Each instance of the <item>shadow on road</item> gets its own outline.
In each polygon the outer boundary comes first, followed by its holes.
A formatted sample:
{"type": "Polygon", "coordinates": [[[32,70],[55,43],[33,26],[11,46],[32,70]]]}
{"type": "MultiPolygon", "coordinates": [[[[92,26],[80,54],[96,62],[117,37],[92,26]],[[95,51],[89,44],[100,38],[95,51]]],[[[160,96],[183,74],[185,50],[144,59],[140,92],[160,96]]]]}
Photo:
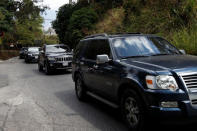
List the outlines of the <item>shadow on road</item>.
{"type": "MultiPolygon", "coordinates": [[[[71,73],[71,71],[65,70],[54,70],[50,75],[46,75],[49,76],[62,75],[70,75],[71,73]]],[[[32,69],[34,70],[32,71],[38,75],[42,75],[46,76],[45,72],[43,71],[41,72],[37,70],[39,69],[32,69]]]]}
{"type": "MultiPolygon", "coordinates": [[[[108,106],[102,103],[101,102],[90,97],[89,96],[88,101],[84,102],[79,102],[76,97],[75,94],[74,90],[70,90],[68,91],[55,93],[56,96],[68,106],[79,115],[89,122],[97,128],[101,130],[107,130],[101,125],[105,125],[106,121],[112,121],[111,124],[116,124],[113,126],[118,127],[120,127],[116,130],[126,131],[127,129],[125,125],[123,123],[118,109],[115,109],[108,106]],[[90,118],[91,116],[91,120],[90,118]]],[[[193,131],[197,130],[197,128],[196,124],[183,124],[185,125],[177,124],[175,125],[171,124],[167,124],[162,123],[158,124],[155,124],[154,128],[148,129],[146,130],[157,131],[193,131]]]]}
{"type": "MultiPolygon", "coordinates": [[[[126,129],[122,122],[121,121],[120,116],[118,110],[116,110],[92,98],[85,102],[79,102],[76,97],[75,94],[74,90],[68,90],[64,92],[59,92],[55,93],[56,97],[60,99],[65,105],[69,107],[80,116],[91,124],[98,129],[103,130],[109,129],[110,125],[118,128],[115,129],[117,130],[126,131],[126,129]],[[108,123],[107,127],[103,125],[106,125],[107,124],[105,123],[108,123]]],[[[111,129],[113,129],[112,127],[111,129]]]]}

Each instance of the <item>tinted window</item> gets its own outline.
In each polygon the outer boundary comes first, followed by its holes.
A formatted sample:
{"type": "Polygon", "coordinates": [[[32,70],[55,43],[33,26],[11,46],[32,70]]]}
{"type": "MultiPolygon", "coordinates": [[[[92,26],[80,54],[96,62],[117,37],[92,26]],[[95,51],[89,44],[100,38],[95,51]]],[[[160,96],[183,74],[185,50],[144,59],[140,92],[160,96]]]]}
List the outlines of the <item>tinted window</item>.
{"type": "Polygon", "coordinates": [[[77,59],[76,58],[80,57],[81,54],[85,45],[85,42],[83,41],[81,42],[77,45],[77,46],[74,51],[74,54],[73,59],[77,59]]]}
{"type": "Polygon", "coordinates": [[[148,55],[165,54],[179,54],[179,51],[173,46],[166,41],[166,40],[159,37],[154,37],[136,36],[129,36],[131,37],[117,38],[112,39],[112,42],[116,52],[118,56],[123,57],[128,57],[144,55],[148,55]]]}
{"type": "Polygon", "coordinates": [[[110,55],[110,48],[108,40],[104,39],[100,40],[91,40],[87,41],[88,43],[87,48],[84,54],[84,57],[87,59],[96,60],[96,56],[98,55],[107,54],[109,57],[110,55]]]}

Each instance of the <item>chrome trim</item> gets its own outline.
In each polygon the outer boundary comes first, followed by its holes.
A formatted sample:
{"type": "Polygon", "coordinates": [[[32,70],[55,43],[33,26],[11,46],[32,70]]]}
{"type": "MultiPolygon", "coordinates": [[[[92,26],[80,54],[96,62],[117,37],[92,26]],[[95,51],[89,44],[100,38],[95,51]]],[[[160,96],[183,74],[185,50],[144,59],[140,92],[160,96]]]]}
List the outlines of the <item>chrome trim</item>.
{"type": "Polygon", "coordinates": [[[72,57],[57,57],[54,59],[58,62],[71,61],[72,61],[72,57]]]}
{"type": "Polygon", "coordinates": [[[192,105],[192,106],[196,106],[197,104],[196,99],[192,99],[192,97],[191,99],[192,93],[197,93],[197,76],[197,72],[194,72],[190,73],[185,73],[179,74],[179,76],[183,83],[186,89],[189,96],[190,101],[192,105]],[[192,76],[192,75],[196,75],[196,76],[192,76]],[[194,79],[195,77],[196,79],[194,79]]]}

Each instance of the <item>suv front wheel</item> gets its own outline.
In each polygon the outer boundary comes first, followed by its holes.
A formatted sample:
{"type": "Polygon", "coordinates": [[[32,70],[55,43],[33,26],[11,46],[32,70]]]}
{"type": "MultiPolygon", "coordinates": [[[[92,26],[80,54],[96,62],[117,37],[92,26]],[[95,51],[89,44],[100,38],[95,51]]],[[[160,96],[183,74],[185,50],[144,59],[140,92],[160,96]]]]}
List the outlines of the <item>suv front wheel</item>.
{"type": "Polygon", "coordinates": [[[51,70],[47,62],[45,65],[45,74],[50,75],[52,71],[51,70]]]}
{"type": "Polygon", "coordinates": [[[77,98],[81,101],[84,101],[86,97],[86,93],[85,86],[82,79],[81,75],[77,74],[75,81],[75,90],[77,98]]]}
{"type": "Polygon", "coordinates": [[[43,67],[38,61],[38,69],[40,72],[43,71],[43,67]]]}
{"type": "Polygon", "coordinates": [[[143,114],[144,114],[143,111],[143,104],[141,100],[138,96],[136,92],[134,90],[128,89],[127,90],[126,89],[122,95],[121,100],[121,111],[123,119],[126,123],[130,130],[131,129],[133,131],[139,131],[143,130],[144,126],[145,126],[144,123],[145,118],[143,114]]]}

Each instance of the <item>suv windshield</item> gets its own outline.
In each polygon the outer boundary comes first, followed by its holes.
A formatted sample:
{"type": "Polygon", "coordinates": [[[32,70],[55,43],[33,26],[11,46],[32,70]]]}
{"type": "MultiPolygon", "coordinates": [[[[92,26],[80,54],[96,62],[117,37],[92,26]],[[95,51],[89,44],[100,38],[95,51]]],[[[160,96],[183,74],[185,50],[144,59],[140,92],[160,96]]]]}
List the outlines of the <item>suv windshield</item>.
{"type": "Polygon", "coordinates": [[[116,54],[120,57],[122,58],[146,56],[166,55],[176,54],[180,54],[179,50],[177,49],[164,39],[159,37],[154,37],[136,36],[131,36],[127,37],[117,38],[112,39],[112,42],[115,49],[116,54]]]}
{"type": "Polygon", "coordinates": [[[31,52],[39,52],[39,48],[28,48],[28,51],[31,52]]]}
{"type": "Polygon", "coordinates": [[[69,48],[66,46],[47,46],[46,48],[46,52],[49,53],[62,53],[69,52],[69,48]]]}

